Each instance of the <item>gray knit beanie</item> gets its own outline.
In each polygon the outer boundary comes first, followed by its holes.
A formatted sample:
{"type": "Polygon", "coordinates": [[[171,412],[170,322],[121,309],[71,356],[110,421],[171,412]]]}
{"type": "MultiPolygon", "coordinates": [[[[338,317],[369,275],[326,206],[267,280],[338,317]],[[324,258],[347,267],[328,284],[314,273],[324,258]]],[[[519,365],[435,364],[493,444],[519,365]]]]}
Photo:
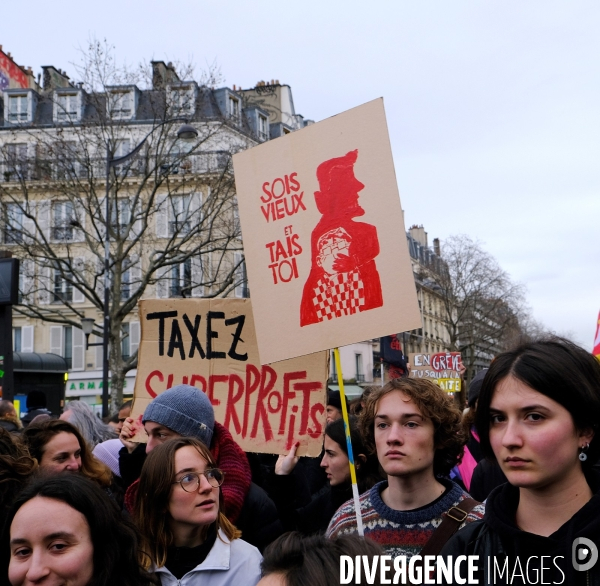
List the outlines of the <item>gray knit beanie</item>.
{"type": "Polygon", "coordinates": [[[214,425],[214,411],[209,399],[204,392],[193,386],[182,384],[171,388],[156,397],[146,408],[142,422],[151,421],[159,424],[185,437],[194,437],[203,442],[206,446],[210,448],[214,425]]]}

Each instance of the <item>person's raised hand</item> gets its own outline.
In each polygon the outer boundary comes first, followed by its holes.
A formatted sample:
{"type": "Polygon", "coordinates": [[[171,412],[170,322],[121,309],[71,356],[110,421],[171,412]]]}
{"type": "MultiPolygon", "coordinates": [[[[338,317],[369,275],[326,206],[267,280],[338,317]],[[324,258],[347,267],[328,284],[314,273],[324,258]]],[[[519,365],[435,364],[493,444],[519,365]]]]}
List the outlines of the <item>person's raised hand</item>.
{"type": "Polygon", "coordinates": [[[132,440],[138,432],[143,426],[141,421],[142,419],[141,413],[136,420],[131,417],[127,417],[123,423],[119,438],[130,454],[140,443],[132,441],[132,440]]]}
{"type": "Polygon", "coordinates": [[[275,475],[287,475],[291,474],[297,463],[299,459],[296,455],[296,451],[300,444],[300,442],[296,442],[292,447],[287,455],[280,455],[276,463],[275,468],[275,475]]]}

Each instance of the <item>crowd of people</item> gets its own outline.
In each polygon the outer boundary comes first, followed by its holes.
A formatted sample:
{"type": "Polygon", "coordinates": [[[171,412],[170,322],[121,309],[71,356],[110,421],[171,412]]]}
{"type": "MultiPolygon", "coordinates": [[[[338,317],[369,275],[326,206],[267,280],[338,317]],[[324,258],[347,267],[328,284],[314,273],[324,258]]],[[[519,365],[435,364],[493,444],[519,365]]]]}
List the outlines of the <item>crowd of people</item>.
{"type": "MultiPolygon", "coordinates": [[[[359,497],[355,506],[340,393],[329,391],[322,455],[318,458],[297,458],[295,444],[287,455],[246,454],[223,425],[216,421],[209,398],[197,388],[180,384],[155,397],[139,421],[131,417],[131,401],[121,406],[108,422],[101,421],[84,402],[69,402],[58,420],[46,410],[40,394],[34,391],[29,410],[33,416],[20,419],[9,401],[0,401],[0,583],[15,586],[68,584],[72,586],[139,585],[321,586],[340,583],[340,556],[359,558],[470,555],[508,560],[508,571],[497,576],[494,567],[482,562],[475,573],[480,584],[528,584],[534,571],[549,584],[600,584],[600,566],[578,569],[571,556],[572,543],[580,537],[600,543],[600,474],[594,467],[600,456],[600,441],[594,436],[600,422],[600,362],[588,352],[561,338],[531,342],[497,356],[470,384],[466,412],[460,411],[454,399],[429,379],[402,377],[368,389],[350,408],[349,426],[359,497]],[[520,560],[527,560],[527,574],[509,571],[520,560]]],[[[365,573],[352,579],[353,584],[367,583],[365,573]]],[[[368,583],[379,584],[382,578],[378,572],[368,583]]],[[[465,583],[466,575],[456,577],[456,583],[465,583]]]]}

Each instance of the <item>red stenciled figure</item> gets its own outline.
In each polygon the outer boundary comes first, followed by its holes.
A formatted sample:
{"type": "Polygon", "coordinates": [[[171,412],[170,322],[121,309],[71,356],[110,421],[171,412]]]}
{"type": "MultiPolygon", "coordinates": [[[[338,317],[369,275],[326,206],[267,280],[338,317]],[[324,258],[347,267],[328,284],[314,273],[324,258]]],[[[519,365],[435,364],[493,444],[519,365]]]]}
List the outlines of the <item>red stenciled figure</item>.
{"type": "Polygon", "coordinates": [[[366,186],[356,179],[353,166],[358,156],[358,150],[354,150],[341,157],[330,159],[320,164],[317,169],[320,191],[315,192],[315,201],[322,218],[314,229],[311,236],[311,270],[304,287],[301,305],[300,325],[303,326],[383,306],[380,278],[374,260],[380,251],[376,227],[370,224],[353,221],[355,217],[366,214],[358,202],[359,192],[366,186]]]}

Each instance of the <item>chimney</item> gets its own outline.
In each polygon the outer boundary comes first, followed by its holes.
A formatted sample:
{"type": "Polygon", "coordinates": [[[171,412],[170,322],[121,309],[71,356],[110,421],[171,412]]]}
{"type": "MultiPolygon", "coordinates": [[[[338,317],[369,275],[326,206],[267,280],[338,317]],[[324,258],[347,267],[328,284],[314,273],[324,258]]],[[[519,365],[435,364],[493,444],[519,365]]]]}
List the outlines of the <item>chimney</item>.
{"type": "Polygon", "coordinates": [[[437,256],[441,256],[440,243],[440,242],[439,238],[434,238],[433,242],[433,246],[434,252],[437,256]]]}
{"type": "Polygon", "coordinates": [[[69,78],[66,73],[52,66],[42,66],[43,74],[43,91],[50,91],[59,88],[70,87],[69,78]]]}
{"type": "Polygon", "coordinates": [[[423,225],[412,225],[409,229],[410,236],[421,245],[425,247],[429,246],[428,245],[427,234],[424,229],[423,225]]]}

